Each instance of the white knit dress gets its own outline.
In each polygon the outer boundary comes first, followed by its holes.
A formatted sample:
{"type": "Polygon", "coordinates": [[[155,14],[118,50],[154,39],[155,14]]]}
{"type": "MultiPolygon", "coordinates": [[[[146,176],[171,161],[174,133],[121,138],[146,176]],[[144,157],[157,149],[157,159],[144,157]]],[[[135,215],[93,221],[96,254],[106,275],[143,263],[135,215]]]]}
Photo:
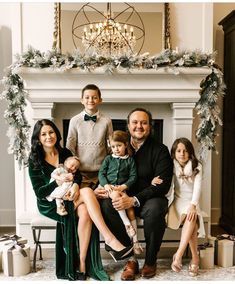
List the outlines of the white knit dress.
{"type": "Polygon", "coordinates": [[[178,229],[187,214],[188,209],[191,204],[195,204],[199,222],[198,237],[204,238],[205,234],[205,230],[200,208],[199,206],[199,202],[201,191],[202,171],[202,167],[200,163],[199,163],[197,168],[200,172],[195,176],[193,176],[192,169],[192,163],[190,159],[183,169],[178,162],[174,159],[174,166],[173,185],[174,197],[173,201],[170,206],[168,215],[167,220],[168,227],[172,229],[178,229]]]}

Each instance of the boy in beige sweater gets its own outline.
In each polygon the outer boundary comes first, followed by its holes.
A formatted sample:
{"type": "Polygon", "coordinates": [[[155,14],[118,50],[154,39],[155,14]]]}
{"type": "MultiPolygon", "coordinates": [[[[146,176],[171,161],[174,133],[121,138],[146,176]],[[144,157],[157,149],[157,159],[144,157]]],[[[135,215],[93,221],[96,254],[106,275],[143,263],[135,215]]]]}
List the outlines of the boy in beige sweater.
{"type": "MultiPolygon", "coordinates": [[[[82,175],[82,182],[81,187],[90,187],[94,189],[98,181],[98,172],[102,163],[102,162],[108,153],[108,137],[112,134],[113,130],[111,119],[99,111],[98,107],[102,102],[100,89],[96,85],[90,84],[83,88],[82,93],[81,102],[85,109],[77,115],[71,118],[69,126],[67,141],[66,147],[75,155],[79,157],[80,163],[80,171],[82,175]]],[[[105,196],[107,192],[101,192],[96,195],[101,198],[105,196]]]]}

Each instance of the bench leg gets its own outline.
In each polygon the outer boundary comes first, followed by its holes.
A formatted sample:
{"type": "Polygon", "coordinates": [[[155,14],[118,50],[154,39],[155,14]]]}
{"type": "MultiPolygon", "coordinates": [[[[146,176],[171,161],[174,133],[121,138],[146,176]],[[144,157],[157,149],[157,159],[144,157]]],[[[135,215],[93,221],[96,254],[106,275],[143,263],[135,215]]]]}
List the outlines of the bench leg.
{"type": "Polygon", "coordinates": [[[41,229],[38,229],[38,235],[36,231],[37,229],[33,227],[32,229],[34,242],[35,244],[35,248],[33,258],[33,266],[32,271],[35,272],[36,272],[36,267],[37,251],[39,247],[39,260],[40,260],[44,259],[42,257],[42,250],[40,242],[41,229]]]}

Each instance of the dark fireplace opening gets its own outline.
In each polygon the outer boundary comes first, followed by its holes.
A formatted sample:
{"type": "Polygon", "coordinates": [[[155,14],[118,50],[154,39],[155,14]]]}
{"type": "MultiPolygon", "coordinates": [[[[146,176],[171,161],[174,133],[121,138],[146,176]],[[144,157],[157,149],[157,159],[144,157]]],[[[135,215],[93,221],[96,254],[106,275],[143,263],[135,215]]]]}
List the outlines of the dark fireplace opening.
{"type": "MultiPolygon", "coordinates": [[[[163,119],[153,119],[152,133],[155,137],[158,142],[162,143],[163,139],[163,119]]],[[[116,130],[120,130],[127,131],[127,124],[125,119],[112,119],[113,129],[116,130]]],[[[66,146],[66,142],[68,133],[68,130],[70,119],[63,119],[63,143],[64,147],[66,146]]]]}

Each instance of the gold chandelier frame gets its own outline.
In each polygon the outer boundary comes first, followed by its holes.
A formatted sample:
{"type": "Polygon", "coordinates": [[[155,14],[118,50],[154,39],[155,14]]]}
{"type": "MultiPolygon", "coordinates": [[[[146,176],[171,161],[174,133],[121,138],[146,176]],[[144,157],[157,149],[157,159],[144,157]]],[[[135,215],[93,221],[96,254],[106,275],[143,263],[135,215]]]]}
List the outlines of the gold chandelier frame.
{"type": "MultiPolygon", "coordinates": [[[[53,39],[53,43],[52,48],[55,49],[61,50],[61,3],[54,3],[54,26],[53,39]]],[[[164,49],[170,49],[171,47],[171,43],[170,24],[170,7],[169,3],[164,3],[164,49]]]]}

